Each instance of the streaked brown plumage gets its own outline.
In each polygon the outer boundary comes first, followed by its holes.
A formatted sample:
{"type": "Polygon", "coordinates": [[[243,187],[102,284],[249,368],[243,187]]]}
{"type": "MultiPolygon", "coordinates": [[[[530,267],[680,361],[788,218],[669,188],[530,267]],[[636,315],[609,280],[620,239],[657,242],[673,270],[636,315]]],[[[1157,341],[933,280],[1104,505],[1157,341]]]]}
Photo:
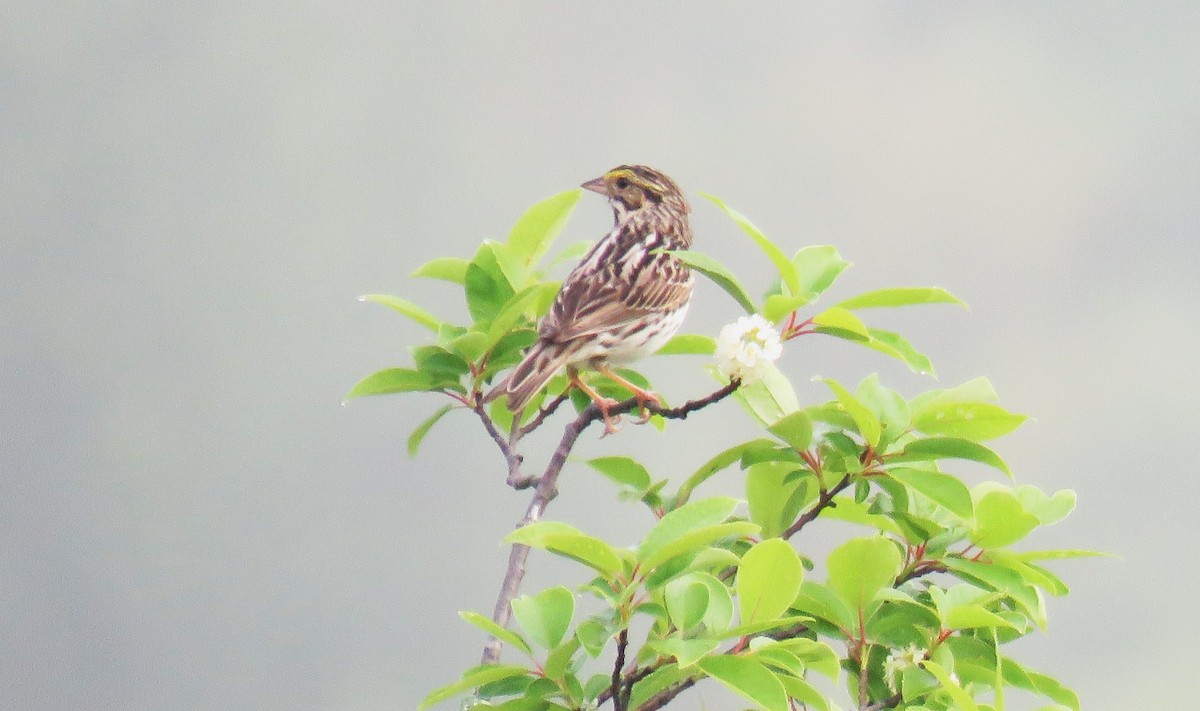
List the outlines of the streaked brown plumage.
{"type": "Polygon", "coordinates": [[[601,407],[609,431],[616,429],[606,411],[614,402],[600,396],[577,376],[579,368],[595,369],[632,390],[640,402],[658,402],[657,396],[634,386],[612,372],[610,366],[625,364],[656,351],[674,335],[684,319],[695,281],[689,269],[675,257],[655,251],[689,249],[693,236],[688,217],[691,208],[678,186],[668,176],[646,166],[622,165],[581,186],[608,197],[615,219],[614,229],[599,241],[567,277],[548,313],[539,326],[539,339],[493,394],[507,393],[509,409],[519,412],[556,372],[566,367],[573,383],[583,389],[601,407]]]}

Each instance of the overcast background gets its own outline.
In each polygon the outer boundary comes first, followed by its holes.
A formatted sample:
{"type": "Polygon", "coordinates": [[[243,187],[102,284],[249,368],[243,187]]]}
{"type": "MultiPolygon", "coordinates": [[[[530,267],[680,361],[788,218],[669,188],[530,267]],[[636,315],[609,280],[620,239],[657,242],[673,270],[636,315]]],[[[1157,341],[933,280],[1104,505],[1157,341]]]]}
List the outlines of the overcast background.
{"type": "MultiPolygon", "coordinates": [[[[903,332],[934,359],[943,386],[987,374],[1007,406],[1037,419],[997,444],[1023,483],[1078,490],[1079,509],[1030,545],[1103,549],[1122,556],[1054,565],[1073,587],[1070,598],[1049,600],[1050,627],[1014,653],[1076,688],[1086,709],[1179,709],[1195,702],[1196,477],[1200,143],[1200,12],[1195,3],[970,3],[836,4],[679,2],[337,3],[241,1],[188,4],[129,0],[106,3],[8,3],[0,40],[0,708],[26,709],[406,709],[477,659],[482,640],[455,612],[491,609],[506,557],[496,541],[519,519],[528,497],[504,488],[499,457],[474,420],[450,415],[410,461],[403,439],[440,402],[432,395],[339,402],[351,384],[374,369],[408,363],[405,349],[427,333],[380,306],[355,303],[363,292],[403,293],[449,319],[466,311],[452,288],[406,276],[434,255],[470,255],[483,238],[502,238],[524,207],[625,161],[665,169],[688,190],[719,194],[787,248],[831,242],[853,263],[832,297],[888,285],[944,285],[971,304],[970,312],[940,306],[870,317],[903,332]]],[[[703,413],[661,437],[634,427],[604,442],[586,433],[579,455],[636,452],[657,475],[681,477],[720,447],[754,432],[736,409],[703,413]]],[[[804,338],[783,359],[806,402],[828,397],[813,374],[853,382],[874,371],[907,395],[934,384],[865,348],[804,338]]],[[[570,466],[550,515],[631,544],[650,522],[582,466],[570,466]]],[[[711,204],[696,204],[697,247],[729,263],[749,284],[763,285],[770,266],[711,204]]],[[[710,389],[698,358],[650,361],[645,370],[676,401],[710,389]]],[[[711,334],[738,313],[725,294],[704,284],[686,328],[711,334]]],[[[585,194],[561,241],[598,238],[612,220],[601,200],[585,194]]],[[[529,589],[582,575],[534,555],[529,589]]],[[[717,689],[682,696],[679,708],[741,708],[717,689]]],[[[845,531],[813,526],[812,551],[845,531]]],[[[738,491],[730,474],[712,490],[738,491]]]]}

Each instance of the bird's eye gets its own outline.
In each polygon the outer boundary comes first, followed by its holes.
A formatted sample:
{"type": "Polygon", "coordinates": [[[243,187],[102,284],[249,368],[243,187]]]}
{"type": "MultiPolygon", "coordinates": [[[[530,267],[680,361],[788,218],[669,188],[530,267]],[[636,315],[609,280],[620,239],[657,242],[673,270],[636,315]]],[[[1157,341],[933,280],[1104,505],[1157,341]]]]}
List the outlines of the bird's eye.
{"type": "Polygon", "coordinates": [[[629,180],[624,177],[616,179],[615,183],[616,187],[621,190],[624,190],[629,188],[631,184],[629,180]]]}

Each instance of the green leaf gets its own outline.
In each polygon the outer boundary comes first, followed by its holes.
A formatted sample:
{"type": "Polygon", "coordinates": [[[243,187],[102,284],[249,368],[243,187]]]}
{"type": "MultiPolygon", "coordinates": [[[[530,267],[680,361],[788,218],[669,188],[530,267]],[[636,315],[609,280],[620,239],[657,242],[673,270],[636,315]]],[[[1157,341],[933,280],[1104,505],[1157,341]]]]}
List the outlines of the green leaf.
{"type": "Polygon", "coordinates": [[[398,297],[382,294],[368,294],[359,297],[359,301],[380,304],[388,307],[436,333],[441,326],[441,322],[429,312],[413,303],[398,297]]]}
{"type": "Polygon", "coordinates": [[[1059,681],[1048,676],[1026,668],[1005,656],[1002,660],[1002,674],[1005,682],[1011,686],[1038,694],[1067,707],[1075,711],[1079,711],[1080,707],[1077,695],[1070,689],[1063,686],[1059,681]]]}
{"type": "Polygon", "coordinates": [[[870,341],[871,336],[866,325],[851,312],[839,307],[832,307],[812,317],[816,332],[834,336],[848,340],[864,342],[870,341]]]}
{"type": "Polygon", "coordinates": [[[786,316],[807,303],[809,299],[805,296],[786,296],[782,294],[770,294],[764,301],[761,313],[771,323],[776,324],[786,316]]]}
{"type": "Polygon", "coordinates": [[[600,539],[584,534],[568,524],[554,521],[540,521],[517,529],[505,537],[505,542],[525,545],[546,550],[572,559],[594,569],[608,580],[615,580],[623,570],[623,563],[612,546],[600,539]]]}
{"type": "Polygon", "coordinates": [[[760,638],[750,639],[750,647],[752,653],[742,655],[761,662],[775,673],[781,682],[789,678],[801,678],[804,674],[804,666],[798,657],[790,651],[771,640],[760,638]]]}
{"type": "Polygon", "coordinates": [[[785,689],[777,677],[762,663],[750,658],[726,654],[707,657],[699,662],[700,668],[707,674],[735,692],[768,711],[790,711],[785,689]]]}
{"type": "Polygon", "coordinates": [[[797,410],[777,420],[767,428],[770,433],[778,437],[797,451],[807,450],[811,443],[813,431],[811,419],[803,411],[797,410]]]}
{"type": "Polygon", "coordinates": [[[501,680],[519,676],[531,676],[530,670],[520,666],[487,664],[478,666],[466,671],[458,681],[435,690],[425,697],[418,707],[418,711],[423,711],[440,702],[453,697],[464,691],[501,680]]]}
{"type": "Polygon", "coordinates": [[[345,400],[367,395],[376,395],[429,390],[433,385],[433,381],[428,375],[412,369],[400,368],[389,368],[374,373],[359,381],[345,396],[345,400]]]}
{"type": "Polygon", "coordinates": [[[910,402],[910,406],[913,412],[918,415],[928,409],[956,403],[983,402],[995,402],[998,398],[993,386],[986,377],[977,377],[952,388],[929,390],[913,398],[910,402]]]}
{"type": "Polygon", "coordinates": [[[761,536],[765,538],[773,538],[781,535],[792,523],[802,508],[816,496],[814,478],[790,476],[796,469],[795,463],[764,461],[751,466],[746,469],[745,490],[751,520],[762,527],[761,536]]]}
{"type": "Polygon", "coordinates": [[[606,620],[596,617],[592,617],[583,621],[576,627],[575,634],[581,645],[591,658],[596,658],[603,652],[608,641],[614,634],[612,618],[606,620]]]}
{"type": "Polygon", "coordinates": [[[946,437],[933,437],[915,440],[907,445],[901,455],[892,461],[927,461],[945,458],[954,458],[974,461],[989,465],[1003,472],[1011,477],[1011,472],[1007,465],[995,452],[983,445],[963,439],[946,437]]]}
{"type": "Polygon", "coordinates": [[[989,440],[1008,434],[1027,420],[1026,416],[1010,413],[999,406],[991,403],[972,402],[968,403],[945,403],[923,408],[920,412],[914,413],[913,426],[924,434],[949,436],[975,441],[989,440]]]}
{"type": "Polygon", "coordinates": [[[917,350],[905,339],[896,333],[876,328],[867,328],[868,332],[872,339],[863,345],[905,362],[913,372],[920,374],[934,376],[935,372],[929,358],[917,350]]]}
{"type": "Polygon", "coordinates": [[[643,574],[647,574],[675,557],[693,552],[718,541],[728,538],[739,538],[759,533],[759,526],[750,522],[739,521],[699,527],[690,530],[643,557],[639,561],[643,574]]]}
{"type": "Polygon", "coordinates": [[[822,519],[834,520],[857,524],[882,532],[900,535],[901,531],[896,522],[889,516],[877,513],[872,513],[873,507],[866,501],[860,502],[848,497],[838,496],[833,499],[833,504],[821,512],[822,519]]]}
{"type": "Polygon", "coordinates": [[[493,344],[487,334],[477,331],[469,331],[450,339],[444,347],[460,356],[464,361],[473,363],[479,360],[482,356],[493,344]]]}
{"type": "Polygon", "coordinates": [[[877,446],[880,440],[882,427],[878,417],[864,404],[837,381],[830,379],[820,379],[833,391],[840,405],[853,419],[859,432],[871,447],[877,446]]]}
{"type": "Polygon", "coordinates": [[[907,432],[910,425],[910,414],[907,402],[895,391],[882,385],[877,374],[872,374],[863,379],[856,388],[855,396],[875,414],[881,424],[881,448],[907,432]]]}
{"type": "Polygon", "coordinates": [[[875,290],[861,294],[841,302],[837,305],[847,309],[855,309],[904,306],[935,303],[950,303],[966,307],[965,303],[942,288],[932,287],[899,287],[875,290]]]}
{"type": "Polygon", "coordinates": [[[1010,622],[981,606],[977,605],[967,605],[953,608],[944,619],[945,626],[950,629],[991,628],[999,627],[1014,628],[1010,622]]]}
{"type": "Polygon", "coordinates": [[[429,378],[431,383],[430,389],[451,389],[464,392],[461,382],[463,376],[469,372],[470,366],[457,355],[435,345],[424,345],[411,348],[415,367],[429,378]]]}
{"type": "Polygon", "coordinates": [[[712,257],[692,250],[661,250],[665,253],[673,255],[686,265],[702,274],[714,282],[736,300],[748,314],[756,313],[757,309],[752,299],[734,275],[725,267],[712,257]]]}
{"type": "Polygon", "coordinates": [[[660,654],[675,658],[678,665],[682,668],[690,667],[716,649],[720,644],[718,640],[712,639],[688,639],[671,638],[650,642],[646,645],[660,654]]]}
{"type": "Polygon", "coordinates": [[[715,351],[715,340],[708,336],[693,334],[681,334],[675,336],[665,345],[657,351],[657,355],[712,355],[715,351]]]}
{"type": "Polygon", "coordinates": [[[563,262],[577,260],[586,255],[595,244],[595,240],[582,240],[566,246],[562,249],[553,257],[545,268],[546,271],[563,262]]]}
{"type": "Polygon", "coordinates": [[[1019,559],[1025,561],[1052,560],[1097,557],[1117,557],[1112,554],[1100,551],[1080,549],[1052,549],[1050,550],[1024,551],[1013,554],[1019,559]]]}
{"type": "Polygon", "coordinates": [[[765,369],[760,379],[752,383],[742,385],[733,395],[734,399],[753,417],[765,426],[769,426],[789,414],[799,409],[799,403],[790,381],[773,363],[765,369]]]}
{"type": "Polygon", "coordinates": [[[554,681],[539,674],[537,678],[519,677],[500,680],[477,688],[458,702],[463,711],[529,711],[567,711],[563,705],[549,701],[544,697],[551,696],[556,689],[554,681]]]}
{"type": "Polygon", "coordinates": [[[675,500],[680,504],[686,503],[692,491],[698,486],[718,472],[741,459],[749,453],[772,449],[776,446],[774,441],[764,438],[760,438],[733,446],[714,456],[698,469],[681,485],[675,500]]]}
{"type": "Polygon", "coordinates": [[[446,414],[452,409],[452,405],[446,405],[437,410],[433,414],[414,429],[407,441],[407,449],[410,457],[414,457],[417,453],[421,443],[431,428],[446,414]]]}
{"type": "Polygon", "coordinates": [[[635,683],[630,696],[628,708],[633,709],[640,709],[646,701],[654,695],[673,685],[694,677],[696,673],[691,669],[683,670],[675,663],[668,663],[656,669],[649,675],[635,683]]]}
{"type": "Polygon", "coordinates": [[[750,640],[750,647],[753,651],[751,657],[762,662],[769,667],[785,673],[778,676],[792,676],[801,677],[804,673],[804,666],[798,656],[773,640],[760,638],[750,640]]]}
{"type": "Polygon", "coordinates": [[[508,235],[507,244],[515,255],[519,257],[527,268],[531,268],[537,264],[563,228],[582,194],[582,190],[577,188],[554,195],[533,205],[522,214],[508,235]]]}
{"type": "Polygon", "coordinates": [[[691,577],[705,585],[708,590],[708,602],[702,622],[707,630],[714,635],[722,636],[733,622],[734,608],[733,598],[728,587],[720,580],[708,573],[691,573],[691,577]]]}
{"type": "Polygon", "coordinates": [[[831,552],[827,560],[830,586],[851,609],[863,609],[872,601],[879,590],[891,586],[895,579],[901,562],[900,553],[891,541],[881,536],[851,539],[831,552]]]}
{"type": "Polygon", "coordinates": [[[941,687],[949,693],[958,711],[979,711],[979,707],[965,690],[957,684],[948,672],[940,665],[930,660],[925,660],[920,666],[936,677],[941,687]]]}
{"type": "Polygon", "coordinates": [[[518,634],[502,627],[489,618],[476,612],[466,611],[459,611],[459,617],[492,636],[528,654],[533,653],[527,642],[518,634]]]}
{"type": "Polygon", "coordinates": [[[508,244],[486,240],[483,245],[490,248],[494,256],[496,264],[503,279],[514,292],[522,290],[530,285],[530,271],[520,256],[508,244]]]}
{"type": "Polygon", "coordinates": [[[810,581],[804,581],[793,605],[795,609],[807,613],[836,625],[848,634],[856,627],[855,615],[842,599],[828,586],[810,581]]]}
{"type": "Polygon", "coordinates": [[[470,262],[465,259],[454,257],[441,257],[427,262],[416,269],[411,276],[439,279],[462,285],[465,283],[467,268],[470,262]]]}
{"type": "Polygon", "coordinates": [[[1061,490],[1048,497],[1045,493],[1030,485],[1020,485],[1013,491],[1025,511],[1036,517],[1041,525],[1050,525],[1063,519],[1074,509],[1076,502],[1076,493],[1072,490],[1061,490]]]}
{"type": "Polygon", "coordinates": [[[610,456],[588,460],[587,463],[602,474],[619,485],[638,491],[643,491],[651,486],[652,482],[651,476],[643,465],[628,457],[618,456],[610,456]]]}
{"type": "Polygon", "coordinates": [[[973,506],[970,493],[964,484],[956,477],[938,472],[908,467],[890,467],[887,472],[888,476],[917,491],[961,518],[970,519],[973,514],[973,506]]]}
{"type": "Polygon", "coordinates": [[[1041,600],[1036,590],[1016,572],[1008,568],[982,562],[968,560],[953,556],[946,556],[941,559],[942,564],[950,571],[962,579],[980,584],[986,588],[1007,594],[1023,608],[1030,617],[1042,627],[1045,623],[1041,600]]]}
{"type": "Polygon", "coordinates": [[[507,334],[530,309],[531,305],[540,299],[544,299],[548,294],[551,298],[559,290],[559,284],[551,282],[543,282],[528,287],[513,295],[500,309],[493,319],[487,333],[487,347],[491,347],[507,334]]]}
{"type": "MultiPolygon", "coordinates": [[[[516,292],[501,264],[501,258],[507,257],[506,261],[513,261],[505,245],[487,241],[482,244],[466,270],[464,282],[469,310],[472,318],[477,322],[492,321],[516,292]]],[[[508,264],[510,270],[518,268],[518,265],[508,264]]]]}
{"type": "Polygon", "coordinates": [[[571,634],[564,642],[550,649],[547,654],[543,669],[546,679],[565,683],[571,691],[574,698],[579,698],[579,680],[572,672],[572,663],[581,646],[580,642],[571,634]]]}
{"type": "Polygon", "coordinates": [[[788,696],[797,700],[806,706],[823,711],[829,711],[829,704],[821,692],[802,678],[789,675],[779,675],[778,678],[784,686],[788,696]]]}
{"type": "Polygon", "coordinates": [[[831,286],[835,279],[851,264],[840,256],[833,246],[810,246],[801,249],[793,256],[792,261],[796,266],[801,284],[800,292],[807,296],[810,302],[831,286]]]}
{"type": "Polygon", "coordinates": [[[561,585],[544,590],[533,596],[523,595],[511,601],[512,612],[521,627],[532,640],[544,648],[548,649],[558,646],[564,638],[572,620],[574,612],[574,596],[570,590],[561,585]]]}
{"type": "Polygon", "coordinates": [[[738,504],[737,500],[726,497],[711,497],[684,505],[668,513],[646,534],[639,548],[638,559],[643,560],[667,544],[676,540],[692,530],[723,522],[732,514],[738,504]]]}
{"type": "Polygon", "coordinates": [[[708,606],[709,596],[707,584],[696,578],[696,574],[689,574],[670,581],[664,588],[664,600],[669,618],[674,626],[682,632],[687,632],[702,622],[708,606]]]}
{"type": "Polygon", "coordinates": [[[779,641],[778,644],[786,648],[798,656],[808,669],[818,672],[830,679],[836,681],[840,672],[840,660],[836,651],[827,643],[800,637],[796,637],[779,641]]]}
{"type": "Polygon", "coordinates": [[[975,502],[974,509],[976,523],[970,534],[971,541],[977,546],[984,549],[1005,547],[1022,539],[1039,525],[1038,518],[1025,511],[1016,496],[1007,490],[991,489],[981,494],[975,502]]]}
{"type": "Polygon", "coordinates": [[[701,193],[701,195],[712,202],[729,216],[756,244],[759,248],[772,262],[791,295],[802,295],[799,273],[795,264],[747,218],[735,210],[726,205],[722,200],[712,195],[701,193]]]}
{"type": "Polygon", "coordinates": [[[787,541],[777,538],[772,538],[761,542],[749,549],[743,556],[737,572],[736,584],[741,624],[754,624],[777,618],[786,611],[797,596],[803,577],[803,569],[798,555],[787,541]]]}
{"type": "Polygon", "coordinates": [[[814,622],[814,618],[810,616],[790,615],[737,626],[723,631],[720,635],[722,639],[741,637],[751,637],[767,631],[814,622]]]}

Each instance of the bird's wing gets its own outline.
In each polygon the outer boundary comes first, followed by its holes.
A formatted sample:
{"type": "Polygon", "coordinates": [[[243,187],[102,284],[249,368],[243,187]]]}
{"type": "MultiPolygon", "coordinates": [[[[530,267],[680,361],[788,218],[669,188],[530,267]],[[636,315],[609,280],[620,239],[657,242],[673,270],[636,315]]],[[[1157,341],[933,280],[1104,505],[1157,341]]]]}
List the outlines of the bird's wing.
{"type": "Polygon", "coordinates": [[[637,259],[612,262],[600,265],[587,258],[569,275],[539,329],[540,337],[558,343],[610,330],[657,312],[672,312],[687,303],[692,293],[694,278],[689,269],[678,260],[668,254],[654,254],[647,251],[637,259]]]}

